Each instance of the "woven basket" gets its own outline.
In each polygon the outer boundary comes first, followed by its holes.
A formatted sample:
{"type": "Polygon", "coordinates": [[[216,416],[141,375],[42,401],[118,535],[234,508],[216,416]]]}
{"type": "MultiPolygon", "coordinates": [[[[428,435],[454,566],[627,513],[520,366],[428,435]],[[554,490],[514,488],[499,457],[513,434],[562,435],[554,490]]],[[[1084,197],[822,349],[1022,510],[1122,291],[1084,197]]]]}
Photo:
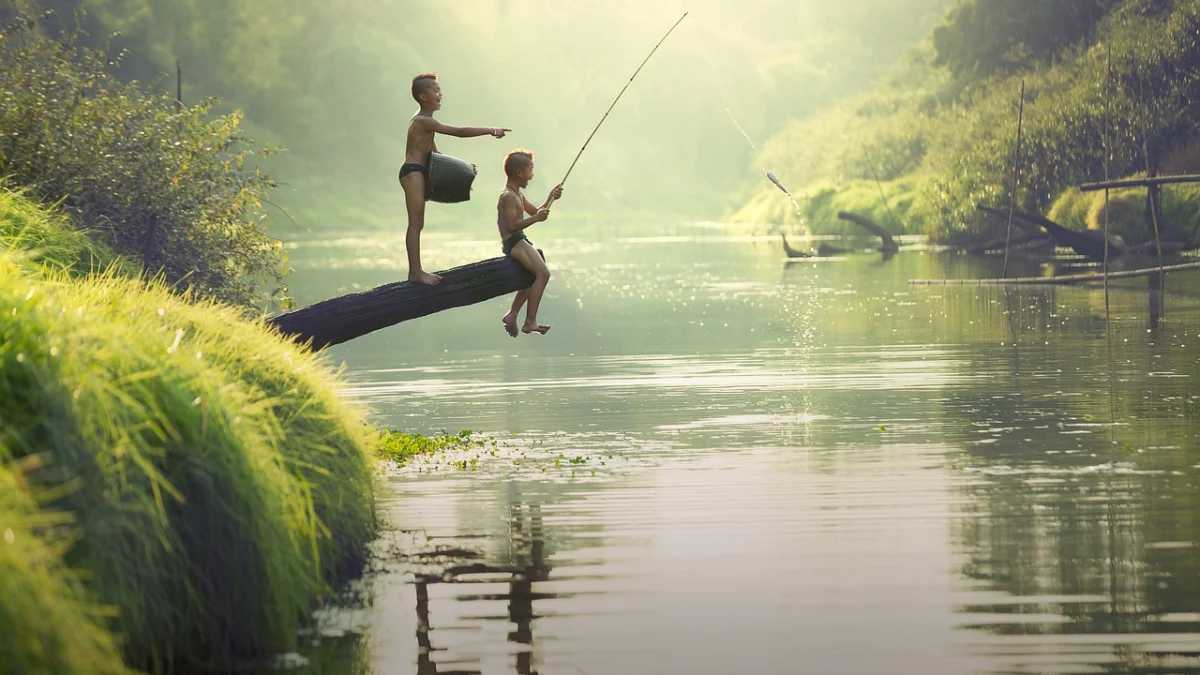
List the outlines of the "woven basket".
{"type": "Polygon", "coordinates": [[[477,170],[472,164],[445,154],[435,152],[430,155],[427,179],[427,200],[442,203],[457,203],[469,201],[472,184],[477,174],[477,170]]]}

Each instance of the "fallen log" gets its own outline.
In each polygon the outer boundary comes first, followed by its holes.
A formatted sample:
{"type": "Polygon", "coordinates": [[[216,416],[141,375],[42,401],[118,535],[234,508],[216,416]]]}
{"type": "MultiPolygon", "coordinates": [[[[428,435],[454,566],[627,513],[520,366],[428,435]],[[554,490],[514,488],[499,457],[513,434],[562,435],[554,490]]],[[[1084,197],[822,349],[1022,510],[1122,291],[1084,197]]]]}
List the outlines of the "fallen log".
{"type": "Polygon", "coordinates": [[[785,253],[788,258],[796,259],[801,258],[811,258],[812,254],[792,248],[788,242],[785,235],[781,233],[782,242],[785,253]]]}
{"type": "Polygon", "coordinates": [[[501,257],[470,264],[439,272],[442,282],[434,287],[405,281],[387,284],[368,291],[340,296],[270,318],[266,322],[285,335],[315,351],[351,340],[387,327],[449,309],[478,303],[527,288],[533,283],[533,275],[511,258],[501,257]]]}
{"type": "Polygon", "coordinates": [[[887,252],[895,252],[899,250],[899,246],[894,240],[891,234],[881,226],[866,218],[849,212],[841,211],[836,215],[839,219],[854,223],[870,231],[881,238],[881,246],[880,251],[887,252]]]}
{"type": "MultiPolygon", "coordinates": [[[[1039,214],[1017,210],[1013,212],[1014,223],[1025,222],[1044,229],[1055,241],[1058,245],[1071,249],[1078,254],[1100,262],[1104,259],[1104,234],[1095,230],[1073,231],[1039,214]]],[[[1129,252],[1129,248],[1120,236],[1112,235],[1108,239],[1109,258],[1122,257],[1129,252]]],[[[985,212],[996,214],[997,210],[980,205],[976,207],[985,212]]]]}

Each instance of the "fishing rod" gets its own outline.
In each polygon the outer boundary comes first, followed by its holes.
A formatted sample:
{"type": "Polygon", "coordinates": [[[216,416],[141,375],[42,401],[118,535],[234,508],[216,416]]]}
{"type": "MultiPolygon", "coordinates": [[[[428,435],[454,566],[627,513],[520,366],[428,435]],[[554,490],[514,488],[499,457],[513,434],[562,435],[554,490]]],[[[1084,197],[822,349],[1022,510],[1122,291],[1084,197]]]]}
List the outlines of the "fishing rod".
{"type": "MultiPolygon", "coordinates": [[[[690,12],[686,12],[677,20],[658,42],[639,66],[623,87],[591,133],[587,138],[559,184],[564,184],[590,142],[622,96],[642,69],[662,44],[690,12]]],[[[556,198],[552,197],[547,201],[546,208],[553,204],[556,198]]]]}

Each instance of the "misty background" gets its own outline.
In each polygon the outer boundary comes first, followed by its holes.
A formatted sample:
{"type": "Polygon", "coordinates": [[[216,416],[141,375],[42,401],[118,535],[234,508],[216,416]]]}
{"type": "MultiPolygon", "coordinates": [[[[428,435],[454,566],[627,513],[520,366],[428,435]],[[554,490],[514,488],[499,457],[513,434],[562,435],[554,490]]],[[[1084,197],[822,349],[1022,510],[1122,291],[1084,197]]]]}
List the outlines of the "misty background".
{"type": "Polygon", "coordinates": [[[243,109],[247,133],[258,142],[284,146],[289,152],[264,164],[282,184],[272,197],[296,222],[276,218],[276,231],[403,228],[405,215],[396,173],[403,157],[406,125],[416,108],[408,90],[414,73],[438,72],[446,96],[439,118],[451,125],[509,126],[514,131],[505,140],[440,138],[441,150],[479,165],[480,172],[470,204],[431,207],[428,221],[443,228],[473,228],[494,222],[493,195],[504,185],[500,159],[514,146],[537,152],[537,176],[530,192],[538,198],[559,180],[589,132],[652,46],[686,9],[691,13],[643,70],[580,160],[555,216],[614,216],[719,218],[738,208],[749,184],[764,180],[753,167],[755,153],[730,119],[726,105],[758,147],[791,120],[807,116],[867,87],[937,22],[950,0],[753,1],[691,0],[589,2],[584,0],[470,0],[459,3],[405,0],[48,0],[59,28],[71,27],[78,16],[91,44],[123,51],[122,75],[173,89],[176,59],[182,68],[185,101],[220,96],[220,110],[243,109]]]}

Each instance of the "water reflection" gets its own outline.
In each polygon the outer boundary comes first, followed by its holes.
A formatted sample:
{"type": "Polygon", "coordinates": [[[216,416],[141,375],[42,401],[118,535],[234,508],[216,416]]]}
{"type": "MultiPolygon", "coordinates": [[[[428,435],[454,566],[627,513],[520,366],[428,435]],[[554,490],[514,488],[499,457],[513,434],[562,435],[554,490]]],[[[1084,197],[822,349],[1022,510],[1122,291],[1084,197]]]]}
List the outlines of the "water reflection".
{"type": "MultiPolygon", "coordinates": [[[[1103,288],[910,288],[908,278],[998,276],[1001,261],[906,250],[884,262],[878,254],[848,254],[840,260],[784,265],[775,240],[730,239],[680,226],[667,241],[653,235],[596,241],[545,238],[557,285],[545,309],[556,317],[555,340],[509,340],[498,333],[496,307],[476,306],[371,336],[333,355],[347,360],[353,385],[347,394],[371,404],[382,423],[419,431],[483,429],[511,439],[508,454],[482,458],[477,472],[429,469],[403,477],[386,490],[387,520],[412,539],[382,553],[359,633],[306,651],[312,672],[437,673],[778,673],[783,672],[1064,673],[1069,672],[1200,673],[1200,304],[1188,276],[1112,283],[1107,312],[1103,288]]],[[[316,273],[322,286],[371,285],[391,271],[361,270],[316,273]]],[[[1042,261],[1013,259],[1010,273],[1045,274],[1042,261]]]]}

